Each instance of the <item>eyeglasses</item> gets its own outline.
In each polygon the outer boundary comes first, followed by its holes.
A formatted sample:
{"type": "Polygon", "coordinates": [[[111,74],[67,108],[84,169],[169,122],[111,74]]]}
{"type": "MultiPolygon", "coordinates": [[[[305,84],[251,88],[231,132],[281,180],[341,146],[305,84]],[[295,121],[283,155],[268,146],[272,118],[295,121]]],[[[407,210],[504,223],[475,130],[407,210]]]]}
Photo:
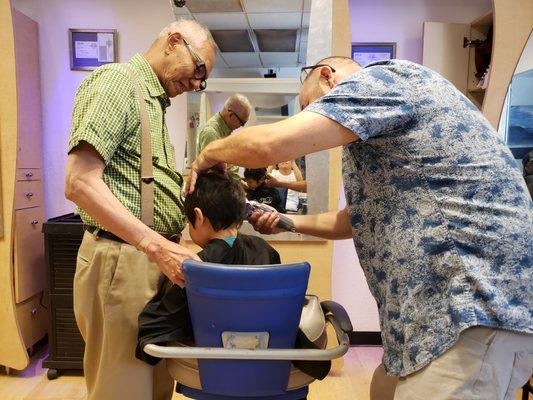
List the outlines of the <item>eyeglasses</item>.
{"type": "Polygon", "coordinates": [[[334,68],[329,65],[325,64],[317,64],[315,65],[302,67],[301,69],[300,78],[300,82],[303,83],[307,78],[310,73],[315,69],[321,67],[326,67],[330,68],[333,73],[337,72],[334,68]]]}
{"type": "Polygon", "coordinates": [[[230,111],[238,120],[240,122],[241,126],[244,126],[245,125],[247,121],[243,121],[235,112],[230,109],[227,110],[230,111]]]}
{"type": "Polygon", "coordinates": [[[187,41],[182,37],[184,43],[188,49],[191,55],[196,66],[194,73],[194,79],[200,81],[199,88],[195,91],[202,91],[206,88],[207,84],[206,82],[207,72],[204,61],[201,58],[191,47],[187,41]]]}

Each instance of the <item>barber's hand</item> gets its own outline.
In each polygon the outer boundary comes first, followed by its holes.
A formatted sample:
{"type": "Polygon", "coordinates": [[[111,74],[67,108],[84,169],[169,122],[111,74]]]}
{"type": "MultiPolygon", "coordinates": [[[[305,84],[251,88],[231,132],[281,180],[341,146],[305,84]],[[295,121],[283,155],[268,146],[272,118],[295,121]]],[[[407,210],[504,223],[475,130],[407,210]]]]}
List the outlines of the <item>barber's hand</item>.
{"type": "Polygon", "coordinates": [[[198,156],[191,166],[190,175],[186,181],[185,186],[183,192],[184,195],[191,193],[195,190],[195,186],[198,175],[209,170],[214,169],[224,172],[227,170],[226,164],[211,160],[205,155],[205,150],[198,155],[198,156]]]}
{"type": "Polygon", "coordinates": [[[280,219],[279,215],[280,214],[276,211],[265,213],[261,213],[256,211],[251,214],[248,220],[251,223],[255,230],[263,234],[274,234],[279,233],[284,231],[276,226],[280,219]]]}
{"type": "Polygon", "coordinates": [[[162,272],[174,283],[181,287],[185,287],[184,277],[182,271],[182,264],[184,260],[189,259],[201,261],[197,254],[185,247],[162,237],[158,238],[142,240],[137,247],[139,250],[144,251],[152,262],[156,263],[162,272]]]}
{"type": "Polygon", "coordinates": [[[272,187],[277,187],[280,185],[280,181],[276,178],[271,175],[267,175],[267,177],[265,180],[265,184],[272,187]]]}

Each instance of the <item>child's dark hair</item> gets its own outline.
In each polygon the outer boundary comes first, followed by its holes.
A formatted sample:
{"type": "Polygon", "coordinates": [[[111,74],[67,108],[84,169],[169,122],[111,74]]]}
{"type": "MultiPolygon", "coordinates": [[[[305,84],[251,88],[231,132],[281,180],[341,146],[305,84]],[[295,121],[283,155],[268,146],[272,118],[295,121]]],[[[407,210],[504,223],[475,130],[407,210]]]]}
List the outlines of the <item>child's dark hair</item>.
{"type": "Polygon", "coordinates": [[[195,214],[194,210],[197,206],[209,221],[215,231],[226,229],[236,224],[240,226],[245,216],[246,203],[246,195],[241,185],[240,181],[233,178],[230,174],[212,171],[199,175],[195,185],[195,190],[186,196],[184,204],[184,211],[187,218],[191,224],[195,225],[195,214]]]}
{"type": "Polygon", "coordinates": [[[259,181],[267,177],[267,169],[265,168],[258,168],[256,169],[245,169],[244,172],[244,178],[253,179],[257,181],[259,181]]]}

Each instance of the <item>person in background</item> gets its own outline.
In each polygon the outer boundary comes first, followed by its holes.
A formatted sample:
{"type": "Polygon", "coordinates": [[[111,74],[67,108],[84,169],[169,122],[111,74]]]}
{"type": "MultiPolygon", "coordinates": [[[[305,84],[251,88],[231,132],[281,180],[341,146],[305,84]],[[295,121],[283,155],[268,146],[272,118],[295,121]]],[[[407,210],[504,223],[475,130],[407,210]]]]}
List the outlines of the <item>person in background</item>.
{"type": "Polygon", "coordinates": [[[204,88],[213,66],[217,47],[208,30],[192,20],[178,20],[163,29],[145,54],[137,54],[126,64],[106,64],[88,75],[77,91],[74,106],[66,172],[65,196],[77,205],[86,230],[78,254],[73,289],[75,318],[85,343],[84,372],[89,400],[169,400],[173,393],[173,383],[163,363],[155,369],[134,358],[137,334],[137,321],[139,313],[156,292],[159,279],[163,273],[175,283],[182,284],[181,263],[184,259],[197,259],[196,254],[177,243],[184,225],[182,190],[183,177],[176,171],[173,146],[170,140],[164,117],[171,98],[183,93],[204,88]],[[140,141],[141,134],[139,100],[145,103],[151,127],[154,182],[154,227],[149,227],[141,222],[140,167],[140,141]],[[143,99],[137,97],[134,80],[139,83],[143,99]]]}
{"type": "MultiPolygon", "coordinates": [[[[247,97],[237,93],[230,96],[225,102],[222,110],[209,119],[200,132],[198,140],[199,146],[198,151],[199,153],[211,142],[228,136],[237,129],[244,126],[249,119],[252,107],[247,97]]],[[[236,179],[240,179],[238,167],[230,164],[226,168],[236,179]]]]}
{"type": "MultiPolygon", "coordinates": [[[[286,161],[277,164],[277,168],[269,167],[270,169],[266,183],[269,186],[282,188],[281,184],[285,182],[299,182],[303,181],[302,175],[294,160],[292,161],[286,161]]],[[[294,212],[298,211],[300,196],[298,192],[287,188],[286,201],[284,207],[286,211],[294,212]]]]}
{"type": "Polygon", "coordinates": [[[248,189],[247,196],[248,200],[252,200],[272,206],[278,211],[283,212],[283,209],[280,196],[278,190],[270,186],[266,185],[267,173],[267,168],[258,168],[256,169],[244,169],[244,179],[248,189]]]}

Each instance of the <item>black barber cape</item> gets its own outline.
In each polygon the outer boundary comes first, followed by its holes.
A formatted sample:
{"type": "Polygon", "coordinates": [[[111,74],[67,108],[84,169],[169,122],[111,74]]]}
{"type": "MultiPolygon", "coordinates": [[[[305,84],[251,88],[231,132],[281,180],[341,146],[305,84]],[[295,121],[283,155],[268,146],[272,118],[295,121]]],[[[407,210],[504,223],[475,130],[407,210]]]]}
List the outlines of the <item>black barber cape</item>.
{"type": "MultiPolygon", "coordinates": [[[[152,365],[157,364],[160,359],[149,355],[142,350],[146,344],[154,344],[163,345],[169,342],[180,342],[187,345],[194,345],[194,341],[190,317],[185,290],[176,285],[172,285],[166,277],[160,283],[160,289],[157,294],[145,307],[139,317],[138,343],[136,349],[136,357],[152,365]]],[[[232,265],[256,265],[277,264],[281,263],[279,253],[260,237],[238,234],[232,246],[222,239],[212,240],[198,255],[202,261],[216,263],[232,265]]],[[[329,372],[331,365],[330,361],[298,361],[293,364],[307,374],[322,380],[329,372]]],[[[296,346],[300,348],[317,348],[307,340],[301,331],[299,331],[296,346]]]]}

